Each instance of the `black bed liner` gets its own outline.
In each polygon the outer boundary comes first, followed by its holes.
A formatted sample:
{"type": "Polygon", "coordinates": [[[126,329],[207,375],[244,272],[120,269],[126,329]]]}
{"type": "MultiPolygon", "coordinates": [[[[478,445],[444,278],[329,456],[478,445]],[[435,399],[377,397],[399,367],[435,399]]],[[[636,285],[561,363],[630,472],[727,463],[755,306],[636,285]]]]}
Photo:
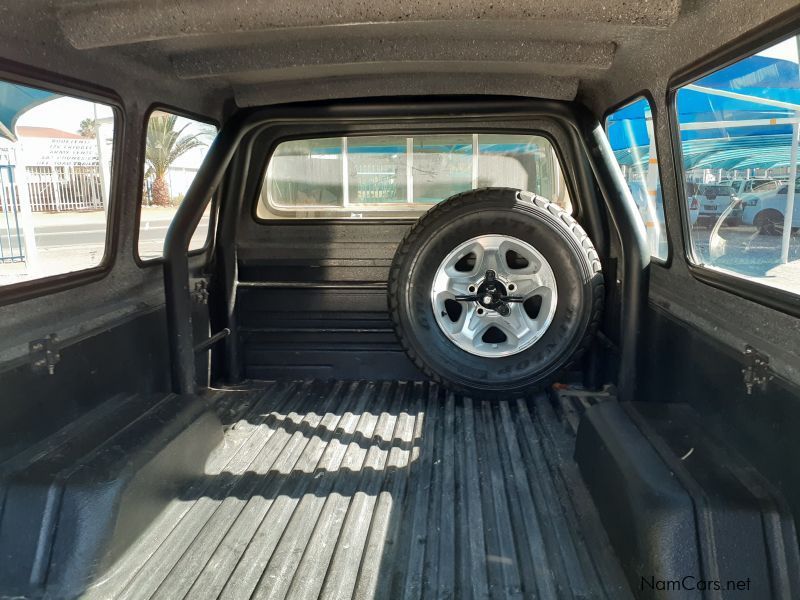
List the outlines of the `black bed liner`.
{"type": "Polygon", "coordinates": [[[572,458],[574,439],[543,395],[528,401],[493,404],[452,396],[425,382],[306,382],[268,384],[216,393],[216,410],[227,427],[224,443],[209,457],[205,476],[189,483],[183,492],[95,586],[86,592],[88,598],[424,598],[627,598],[629,590],[572,458]]]}

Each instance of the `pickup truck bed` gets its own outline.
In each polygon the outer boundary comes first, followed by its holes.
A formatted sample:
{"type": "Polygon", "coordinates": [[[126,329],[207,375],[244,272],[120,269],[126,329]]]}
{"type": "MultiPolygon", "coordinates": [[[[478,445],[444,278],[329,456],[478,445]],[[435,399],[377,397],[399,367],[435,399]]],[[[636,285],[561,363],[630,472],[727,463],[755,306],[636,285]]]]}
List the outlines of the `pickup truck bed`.
{"type": "Polygon", "coordinates": [[[225,426],[224,441],[210,454],[203,476],[190,480],[154,523],[88,591],[87,598],[402,598],[627,598],[631,593],[572,458],[575,437],[544,394],[526,401],[494,404],[458,397],[423,382],[381,382],[306,381],[263,383],[210,393],[215,410],[225,426]]]}

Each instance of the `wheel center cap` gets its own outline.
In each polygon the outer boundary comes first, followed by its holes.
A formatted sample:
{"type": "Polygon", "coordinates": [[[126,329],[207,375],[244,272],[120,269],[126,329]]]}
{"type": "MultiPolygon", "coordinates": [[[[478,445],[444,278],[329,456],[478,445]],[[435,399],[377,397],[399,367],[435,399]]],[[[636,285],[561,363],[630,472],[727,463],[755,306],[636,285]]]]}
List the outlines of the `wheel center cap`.
{"type": "Polygon", "coordinates": [[[493,310],[497,309],[503,303],[502,299],[507,295],[507,291],[505,287],[500,281],[496,279],[496,274],[491,270],[487,272],[484,280],[477,289],[476,295],[478,299],[478,303],[485,308],[493,310]]]}

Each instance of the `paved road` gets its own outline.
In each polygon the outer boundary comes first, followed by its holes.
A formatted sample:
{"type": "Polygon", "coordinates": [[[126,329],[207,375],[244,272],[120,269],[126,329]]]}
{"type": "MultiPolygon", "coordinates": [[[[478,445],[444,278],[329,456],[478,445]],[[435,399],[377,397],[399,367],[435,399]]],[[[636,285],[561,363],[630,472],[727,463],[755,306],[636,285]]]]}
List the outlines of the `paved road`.
{"type": "MultiPolygon", "coordinates": [[[[759,235],[754,228],[746,226],[721,228],[715,248],[716,257],[712,253],[710,246],[711,231],[703,228],[695,228],[692,236],[695,242],[695,249],[705,261],[729,268],[734,268],[753,275],[762,275],[766,271],[780,263],[782,240],[780,236],[759,235]]],[[[791,236],[789,257],[790,261],[797,261],[800,257],[800,239],[796,233],[791,236]]]]}
{"type": "Polygon", "coordinates": [[[790,239],[789,262],[784,264],[781,259],[782,237],[761,235],[751,226],[721,227],[717,240],[711,241],[711,231],[704,228],[695,228],[692,233],[696,251],[701,261],[707,265],[745,276],[759,282],[795,293],[800,292],[800,235],[793,233],[790,239]]]}
{"type": "MultiPolygon", "coordinates": [[[[93,222],[86,223],[48,223],[35,226],[35,233],[37,248],[44,250],[80,246],[101,246],[105,243],[106,235],[105,223],[93,222]]],[[[149,219],[140,233],[140,243],[149,247],[153,245],[160,245],[163,241],[170,222],[169,217],[160,219],[149,219]]],[[[0,224],[0,242],[4,251],[8,251],[9,241],[5,234],[4,224],[0,224]]],[[[207,231],[208,223],[208,217],[202,218],[198,231],[207,231]]],[[[12,237],[12,243],[16,244],[16,239],[12,237]]]]}

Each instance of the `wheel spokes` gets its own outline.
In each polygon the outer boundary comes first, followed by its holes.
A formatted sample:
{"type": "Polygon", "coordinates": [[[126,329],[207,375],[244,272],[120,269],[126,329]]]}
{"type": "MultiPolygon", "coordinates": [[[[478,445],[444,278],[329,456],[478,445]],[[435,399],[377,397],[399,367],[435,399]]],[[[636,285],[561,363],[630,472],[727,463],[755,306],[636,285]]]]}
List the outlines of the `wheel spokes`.
{"type": "Polygon", "coordinates": [[[437,321],[442,329],[453,342],[465,351],[482,356],[508,356],[524,350],[539,339],[552,321],[556,298],[555,277],[552,269],[542,255],[527,243],[508,236],[486,235],[464,242],[445,258],[434,277],[434,283],[431,295],[437,321]],[[538,310],[526,308],[526,301],[539,296],[538,310]]]}

